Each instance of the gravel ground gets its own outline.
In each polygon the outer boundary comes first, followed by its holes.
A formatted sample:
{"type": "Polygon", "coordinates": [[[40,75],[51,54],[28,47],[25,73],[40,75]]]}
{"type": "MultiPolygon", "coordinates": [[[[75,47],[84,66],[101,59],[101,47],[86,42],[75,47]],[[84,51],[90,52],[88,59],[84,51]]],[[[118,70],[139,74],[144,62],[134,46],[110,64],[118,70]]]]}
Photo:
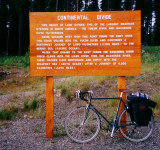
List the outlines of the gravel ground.
{"type": "MultiPolygon", "coordinates": [[[[113,138],[110,137],[110,132],[103,130],[101,130],[98,136],[92,141],[86,144],[79,144],[72,141],[66,136],[55,136],[49,139],[46,138],[45,119],[35,119],[31,117],[25,117],[28,115],[25,115],[20,118],[12,121],[8,121],[6,125],[0,127],[0,150],[56,150],[67,150],[65,149],[72,150],[100,150],[104,149],[109,150],[123,150],[121,149],[130,150],[160,150],[160,117],[156,118],[155,128],[153,134],[147,140],[143,142],[135,143],[129,141],[124,138],[118,138],[118,132],[115,133],[113,138]]],[[[78,102],[80,101],[67,102],[66,98],[61,97],[59,92],[55,92],[54,111],[54,133],[57,133],[57,129],[60,130],[64,130],[64,120],[68,112],[77,106],[84,105],[78,102]]],[[[57,135],[59,134],[54,134],[57,135]]]]}
{"type": "Polygon", "coordinates": [[[63,136],[55,137],[49,139],[45,138],[45,120],[37,119],[23,119],[25,118],[13,121],[9,121],[7,125],[0,127],[0,150],[51,150],[49,149],[56,150],[67,150],[65,149],[72,150],[80,150],[78,149],[85,150],[99,150],[103,149],[112,150],[119,150],[123,149],[130,150],[159,150],[160,148],[160,118],[158,118],[155,127],[154,131],[150,138],[143,142],[138,143],[134,143],[127,140],[123,138],[119,138],[116,132],[113,139],[108,136],[100,136],[98,137],[94,140],[89,143],[85,144],[78,144],[74,142],[71,141],[67,136],[63,136]]]}

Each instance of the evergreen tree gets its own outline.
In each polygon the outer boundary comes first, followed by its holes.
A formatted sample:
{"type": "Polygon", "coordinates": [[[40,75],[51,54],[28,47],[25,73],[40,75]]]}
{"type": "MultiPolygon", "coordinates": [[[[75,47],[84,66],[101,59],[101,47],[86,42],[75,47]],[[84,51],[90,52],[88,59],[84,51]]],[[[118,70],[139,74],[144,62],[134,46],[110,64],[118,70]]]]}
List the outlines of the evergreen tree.
{"type": "Polygon", "coordinates": [[[110,10],[112,10],[116,11],[121,10],[121,0],[110,0],[109,4],[110,8],[110,10]]]}
{"type": "Polygon", "coordinates": [[[103,11],[109,11],[110,10],[109,5],[109,1],[111,0],[102,0],[101,5],[102,12],[103,11]]]}
{"type": "Polygon", "coordinates": [[[82,11],[84,6],[83,1],[84,0],[78,0],[78,11],[82,11]]]}
{"type": "Polygon", "coordinates": [[[8,49],[9,35],[8,37],[9,32],[9,28],[8,17],[7,18],[8,14],[8,0],[1,0],[0,3],[1,1],[0,10],[0,55],[3,55],[8,56],[8,49]]]}
{"type": "Polygon", "coordinates": [[[142,40],[141,40],[143,45],[147,45],[151,44],[152,32],[151,34],[152,30],[152,18],[153,8],[153,4],[152,0],[138,0],[136,1],[136,5],[135,9],[137,10],[141,10],[141,36],[142,40]]]}
{"type": "Polygon", "coordinates": [[[160,47],[160,1],[158,0],[154,0],[154,4],[155,18],[156,19],[154,31],[154,42],[153,43],[158,46],[159,45],[160,47]]]}
{"type": "Polygon", "coordinates": [[[158,0],[100,0],[102,1],[96,0],[0,0],[0,55],[6,55],[4,56],[13,55],[24,55],[28,49],[29,43],[29,11],[38,12],[45,12],[49,11],[52,12],[56,11],[60,12],[71,11],[69,12],[78,11],[97,11],[101,10],[104,11],[108,11],[115,10],[113,11],[122,10],[141,10],[141,25],[142,45],[160,45],[160,1],[158,0]],[[154,14],[155,24],[152,23],[153,16],[154,14]],[[101,4],[98,3],[101,2],[101,4]]]}
{"type": "Polygon", "coordinates": [[[92,3],[89,5],[89,10],[92,11],[99,11],[98,2],[98,0],[94,0],[90,2],[92,3]]]}

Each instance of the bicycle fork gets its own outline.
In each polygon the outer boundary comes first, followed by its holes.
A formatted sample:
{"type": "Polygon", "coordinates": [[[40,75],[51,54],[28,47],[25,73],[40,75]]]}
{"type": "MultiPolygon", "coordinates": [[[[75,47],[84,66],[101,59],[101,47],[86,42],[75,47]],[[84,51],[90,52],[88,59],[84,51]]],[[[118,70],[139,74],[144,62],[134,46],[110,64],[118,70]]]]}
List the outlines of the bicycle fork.
{"type": "Polygon", "coordinates": [[[83,126],[85,123],[87,119],[89,111],[90,106],[89,103],[86,107],[86,111],[87,109],[84,120],[83,121],[80,125],[83,126]]]}

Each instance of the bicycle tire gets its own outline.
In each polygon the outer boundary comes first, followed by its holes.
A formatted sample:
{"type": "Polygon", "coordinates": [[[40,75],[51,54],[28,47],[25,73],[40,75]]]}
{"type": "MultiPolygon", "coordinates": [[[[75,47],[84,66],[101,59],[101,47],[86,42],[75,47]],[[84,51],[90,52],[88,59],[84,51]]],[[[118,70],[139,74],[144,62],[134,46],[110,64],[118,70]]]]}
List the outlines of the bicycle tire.
{"type": "Polygon", "coordinates": [[[123,109],[119,116],[118,121],[118,125],[121,126],[125,124],[127,125],[124,127],[120,127],[120,131],[125,138],[133,142],[140,142],[146,140],[148,138],[149,138],[153,131],[154,127],[154,119],[152,115],[151,118],[151,122],[150,120],[148,126],[137,126],[136,123],[134,123],[132,122],[129,114],[126,110],[127,109],[123,109]],[[121,121],[121,117],[122,119],[125,115],[126,113],[126,121],[121,121]]]}
{"type": "Polygon", "coordinates": [[[81,106],[74,109],[68,114],[65,120],[65,130],[68,136],[74,141],[78,143],[85,143],[89,142],[95,138],[98,134],[100,130],[100,119],[96,112],[92,109],[90,107],[88,114],[88,116],[86,120],[84,126],[83,124],[84,118],[85,120],[86,110],[87,110],[86,107],[81,106]]]}

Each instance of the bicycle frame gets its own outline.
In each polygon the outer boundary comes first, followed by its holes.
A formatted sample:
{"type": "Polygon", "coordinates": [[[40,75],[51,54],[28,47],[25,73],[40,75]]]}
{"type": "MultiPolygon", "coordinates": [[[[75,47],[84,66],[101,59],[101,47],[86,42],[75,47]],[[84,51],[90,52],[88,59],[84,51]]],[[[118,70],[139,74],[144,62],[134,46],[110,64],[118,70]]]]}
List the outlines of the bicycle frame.
{"type": "Polygon", "coordinates": [[[111,129],[111,136],[112,138],[115,130],[116,132],[119,128],[121,134],[127,139],[134,142],[138,142],[146,140],[152,133],[154,128],[154,123],[153,116],[151,116],[151,118],[147,126],[138,126],[134,120],[132,120],[128,105],[124,102],[122,96],[126,91],[126,89],[118,89],[121,93],[119,97],[92,97],[94,92],[90,91],[83,92],[79,91],[76,91],[77,97],[86,102],[87,102],[87,106],[86,107],[82,106],[76,108],[71,111],[67,116],[65,120],[65,129],[68,136],[74,141],[80,143],[85,143],[90,141],[94,139],[98,134],[100,130],[101,123],[100,118],[102,117],[109,126],[109,129],[111,129]],[[92,103],[92,100],[113,100],[119,100],[117,106],[113,120],[109,120],[112,119],[108,117],[102,114],[104,112],[100,112],[92,103]],[[125,110],[123,110],[119,113],[121,104],[124,105],[125,110]],[[128,129],[128,126],[132,126],[130,127],[128,129]]]}
{"type": "MultiPolygon", "coordinates": [[[[120,127],[116,125],[116,122],[118,117],[118,113],[120,106],[120,105],[122,101],[124,105],[124,101],[122,100],[122,96],[123,92],[121,92],[121,96],[119,97],[99,97],[93,98],[90,94],[89,102],[87,106],[87,110],[85,118],[83,122],[83,125],[87,119],[87,118],[89,111],[90,107],[92,107],[95,112],[104,119],[107,123],[115,128],[119,128],[120,127]],[[95,108],[91,103],[92,100],[110,100],[111,99],[117,99],[118,100],[119,98],[119,101],[116,113],[113,124],[108,120],[107,119],[104,115],[95,108]]],[[[113,136],[114,129],[113,128],[111,136],[113,136]]]]}

